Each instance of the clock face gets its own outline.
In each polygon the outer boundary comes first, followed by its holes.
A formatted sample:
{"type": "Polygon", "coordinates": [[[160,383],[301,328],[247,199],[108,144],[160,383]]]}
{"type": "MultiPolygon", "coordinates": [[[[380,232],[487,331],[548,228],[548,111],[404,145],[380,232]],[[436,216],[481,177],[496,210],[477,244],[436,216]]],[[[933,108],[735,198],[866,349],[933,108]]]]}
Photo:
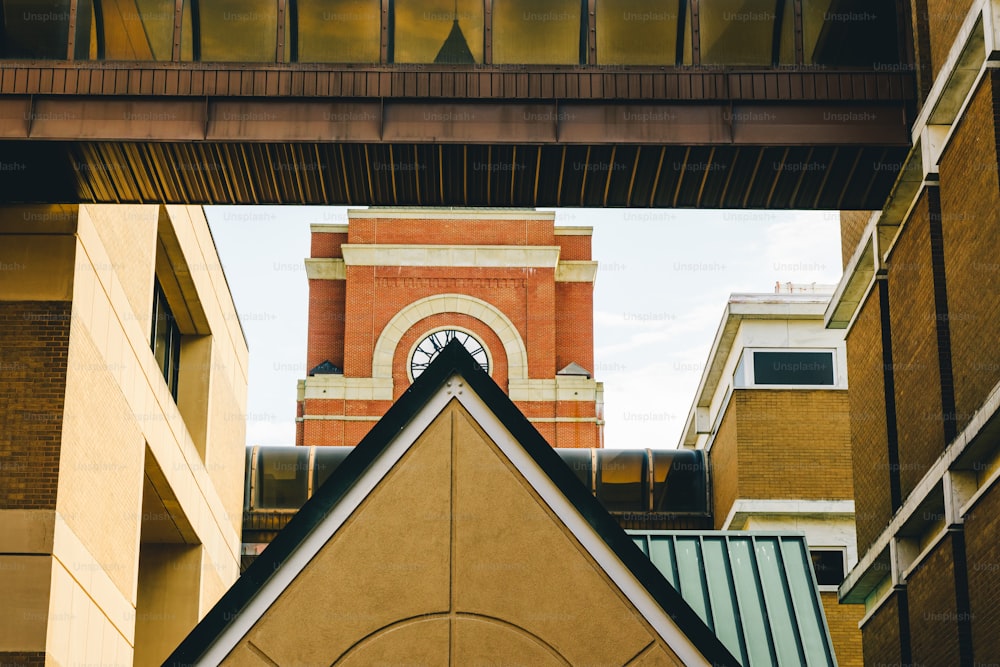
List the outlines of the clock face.
{"type": "Polygon", "coordinates": [[[420,375],[452,339],[457,339],[488,374],[489,370],[489,358],[483,345],[472,335],[463,331],[451,329],[445,329],[431,333],[419,342],[410,359],[410,369],[411,375],[414,379],[420,375]]]}

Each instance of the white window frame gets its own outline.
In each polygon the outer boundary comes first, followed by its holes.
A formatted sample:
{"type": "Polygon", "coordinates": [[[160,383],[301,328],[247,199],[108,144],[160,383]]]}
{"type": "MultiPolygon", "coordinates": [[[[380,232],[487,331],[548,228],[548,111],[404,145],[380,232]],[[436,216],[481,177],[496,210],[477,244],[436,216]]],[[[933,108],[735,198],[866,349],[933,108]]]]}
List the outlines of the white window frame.
{"type": "Polygon", "coordinates": [[[820,584],[815,569],[812,564],[812,551],[837,551],[841,553],[842,558],[844,578],[842,580],[846,579],[848,572],[848,558],[847,547],[844,545],[810,545],[806,547],[810,555],[810,566],[813,567],[813,573],[816,578],[817,586],[818,590],[822,592],[837,592],[840,585],[820,584]]]}

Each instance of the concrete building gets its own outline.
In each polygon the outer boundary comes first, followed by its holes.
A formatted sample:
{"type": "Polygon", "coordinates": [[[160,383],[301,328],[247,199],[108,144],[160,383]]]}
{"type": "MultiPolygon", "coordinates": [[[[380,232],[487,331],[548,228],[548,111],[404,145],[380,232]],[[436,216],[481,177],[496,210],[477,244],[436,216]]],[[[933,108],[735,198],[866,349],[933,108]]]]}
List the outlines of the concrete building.
{"type": "Polygon", "coordinates": [[[732,294],[714,340],[679,446],[707,452],[711,474],[712,506],[715,527],[722,530],[800,530],[806,537],[839,665],[862,665],[861,636],[857,624],[863,614],[862,605],[838,605],[837,590],[847,570],[857,562],[848,403],[848,366],[843,332],[824,328],[823,317],[832,292],[821,287],[785,285],[775,294],[732,294]]]}
{"type": "Polygon", "coordinates": [[[1000,520],[1000,418],[1000,253],[998,156],[1000,83],[995,64],[1000,42],[997,3],[975,0],[952,2],[912,2],[912,39],[920,94],[912,148],[890,198],[881,212],[842,214],[845,274],[826,315],[827,327],[845,330],[851,386],[849,390],[859,561],[839,590],[843,602],[864,602],[866,611],[861,623],[866,661],[890,664],[991,664],[1000,656],[1000,520]]]}
{"type": "Polygon", "coordinates": [[[239,566],[247,362],[247,347],[202,209],[196,206],[73,206],[4,207],[0,213],[0,587],[5,601],[0,610],[0,663],[39,665],[157,665],[237,578],[239,566]]]}
{"type": "Polygon", "coordinates": [[[603,386],[593,379],[593,287],[598,264],[591,259],[591,228],[554,226],[555,213],[530,210],[394,209],[350,210],[348,225],[312,225],[312,255],[306,262],[310,299],[307,356],[308,377],[299,383],[297,445],[356,445],[451,337],[458,337],[554,447],[601,447],[603,420],[603,386]]]}

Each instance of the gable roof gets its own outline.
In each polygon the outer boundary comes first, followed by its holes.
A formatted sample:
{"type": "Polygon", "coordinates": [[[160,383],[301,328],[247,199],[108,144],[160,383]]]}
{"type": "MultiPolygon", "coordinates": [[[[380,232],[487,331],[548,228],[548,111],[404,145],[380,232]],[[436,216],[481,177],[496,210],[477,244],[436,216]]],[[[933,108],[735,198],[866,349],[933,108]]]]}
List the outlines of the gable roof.
{"type": "Polygon", "coordinates": [[[292,575],[288,573],[308,560],[308,550],[326,542],[321,528],[350,510],[350,503],[357,502],[361,482],[374,485],[388,472],[380,462],[394,445],[420,434],[431,410],[436,415],[446,403],[456,399],[471,406],[481,406],[496,420],[541,474],[528,481],[543,498],[547,492],[543,486],[554,490],[545,501],[561,500],[578,518],[576,527],[565,524],[612,578],[628,578],[639,586],[630,594],[642,597],[642,604],[633,603],[667,643],[670,632],[682,635],[690,645],[693,659],[701,658],[714,665],[739,665],[713,632],[581,483],[531,424],[461,345],[453,340],[393,406],[268,547],[176,649],[164,664],[192,664],[208,658],[209,652],[216,649],[221,657],[228,653],[223,637],[247,631],[251,605],[259,603],[265,589],[279,586],[292,575]],[[613,575],[607,568],[609,561],[617,567],[613,575]],[[597,556],[595,549],[610,557],[597,556]]]}

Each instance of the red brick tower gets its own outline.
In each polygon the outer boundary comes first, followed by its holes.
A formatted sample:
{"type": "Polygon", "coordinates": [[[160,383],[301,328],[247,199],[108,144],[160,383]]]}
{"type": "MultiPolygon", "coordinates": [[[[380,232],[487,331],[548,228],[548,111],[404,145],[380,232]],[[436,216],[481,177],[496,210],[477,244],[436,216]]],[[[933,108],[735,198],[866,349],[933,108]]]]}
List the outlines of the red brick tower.
{"type": "Polygon", "coordinates": [[[549,442],[555,447],[601,447],[603,412],[602,384],[593,380],[593,288],[597,265],[591,258],[591,228],[554,226],[554,213],[528,210],[373,209],[350,211],[348,225],[313,225],[311,257],[306,261],[310,295],[307,359],[308,377],[298,383],[297,445],[355,445],[405,390],[444,340],[457,335],[549,442]]]}

